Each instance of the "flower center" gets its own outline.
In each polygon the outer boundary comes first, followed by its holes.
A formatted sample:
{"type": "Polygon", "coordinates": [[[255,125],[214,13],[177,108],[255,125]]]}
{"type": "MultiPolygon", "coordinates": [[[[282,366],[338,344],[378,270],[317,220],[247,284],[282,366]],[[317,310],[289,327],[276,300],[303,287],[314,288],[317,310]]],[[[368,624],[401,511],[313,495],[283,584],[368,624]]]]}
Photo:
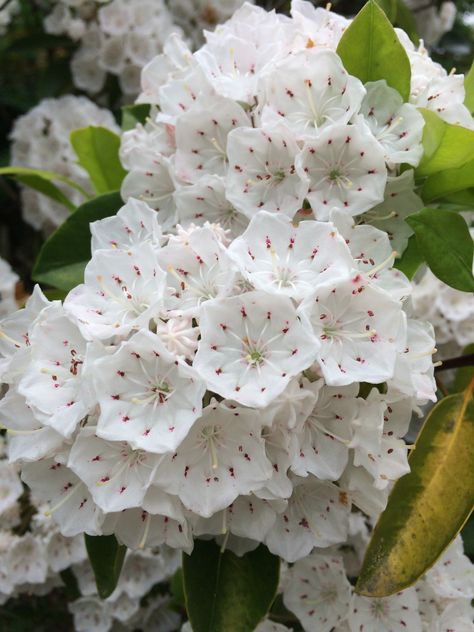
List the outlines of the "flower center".
{"type": "Polygon", "coordinates": [[[264,358],[262,353],[258,351],[254,350],[249,353],[247,357],[247,361],[251,364],[260,364],[263,362],[264,358]]]}
{"type": "Polygon", "coordinates": [[[330,171],[329,176],[328,176],[331,181],[335,181],[339,179],[342,175],[342,174],[339,169],[338,169],[335,168],[330,171]]]}

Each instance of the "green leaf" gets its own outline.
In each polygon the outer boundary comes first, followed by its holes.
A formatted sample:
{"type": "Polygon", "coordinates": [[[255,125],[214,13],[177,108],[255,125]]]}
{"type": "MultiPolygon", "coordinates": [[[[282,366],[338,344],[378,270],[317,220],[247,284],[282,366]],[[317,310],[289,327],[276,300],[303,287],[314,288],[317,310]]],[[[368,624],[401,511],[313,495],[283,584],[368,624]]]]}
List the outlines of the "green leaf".
{"type": "Polygon", "coordinates": [[[397,6],[396,25],[404,30],[410,38],[415,45],[418,45],[419,40],[419,36],[417,31],[417,27],[415,18],[412,12],[405,3],[405,0],[397,0],[397,6]]]}
{"type": "Polygon", "coordinates": [[[170,591],[172,599],[172,605],[179,607],[185,607],[185,599],[183,577],[183,572],[182,568],[178,568],[172,578],[170,584],[170,591]]]}
{"type": "Polygon", "coordinates": [[[100,196],[80,206],[49,238],[43,245],[34,267],[32,275],[35,280],[52,286],[62,290],[68,291],[77,285],[83,282],[84,269],[91,257],[90,243],[91,239],[89,223],[113,215],[120,209],[123,203],[119,193],[115,192],[100,196]]]}
{"type": "Polygon", "coordinates": [[[422,197],[425,202],[429,202],[433,200],[442,198],[451,194],[474,187],[474,158],[462,166],[454,169],[447,169],[428,177],[423,186],[421,193],[422,197]]]}
{"type": "Polygon", "coordinates": [[[397,0],[375,0],[380,7],[384,12],[392,24],[394,24],[396,20],[398,11],[397,0]]]}
{"type": "Polygon", "coordinates": [[[465,76],[464,82],[465,92],[465,99],[464,103],[471,113],[474,114],[474,62],[473,62],[469,71],[465,76]]]}
{"type": "Polygon", "coordinates": [[[125,555],[127,548],[123,545],[119,545],[114,535],[104,536],[92,536],[85,534],[85,542],[88,555],[94,574],[97,588],[99,596],[104,599],[110,596],[116,587],[119,579],[125,555]]]}
{"type": "Polygon", "coordinates": [[[381,515],[373,533],[356,587],[358,594],[380,597],[395,593],[415,583],[436,561],[457,535],[469,517],[474,503],[474,416],[473,379],[465,392],[445,397],[431,411],[426,419],[409,460],[411,472],[397,481],[390,495],[386,509],[381,515]]]}
{"type": "Polygon", "coordinates": [[[411,235],[408,241],[407,247],[400,258],[395,261],[394,267],[404,273],[410,281],[412,280],[424,260],[422,255],[418,247],[417,240],[415,235],[411,235]]]}
{"type": "Polygon", "coordinates": [[[138,124],[145,124],[150,112],[150,104],[136,104],[122,107],[121,111],[122,115],[121,122],[121,127],[124,132],[134,128],[138,124]]]}
{"type": "Polygon", "coordinates": [[[410,91],[411,69],[409,59],[386,15],[374,0],[369,0],[345,31],[338,45],[337,52],[341,58],[346,69],[349,73],[359,78],[363,83],[385,79],[387,84],[399,91],[404,100],[408,101],[410,91]]]}
{"type": "Polygon", "coordinates": [[[119,159],[120,137],[106,128],[91,126],[76,130],[71,133],[71,144],[78,158],[78,162],[89,174],[94,191],[98,194],[119,190],[126,173],[121,164],[119,159]]]}
{"type": "Polygon", "coordinates": [[[213,540],[207,541],[195,540],[194,549],[191,555],[183,554],[183,573],[187,612],[194,632],[249,632],[255,628],[268,611],[275,597],[278,585],[279,573],[279,558],[271,554],[263,545],[239,558],[230,551],[222,552],[213,540]]]}
{"type": "Polygon", "coordinates": [[[415,172],[417,176],[429,176],[445,170],[458,168],[473,160],[474,150],[474,131],[460,126],[448,123],[429,110],[418,108],[425,120],[422,142],[424,149],[424,155],[415,172]]]}
{"type": "Polygon", "coordinates": [[[449,286],[462,291],[474,292],[474,278],[472,272],[474,245],[466,222],[462,216],[452,211],[426,208],[407,217],[406,221],[415,232],[418,247],[429,267],[438,278],[449,286]]]}
{"type": "Polygon", "coordinates": [[[13,166],[9,166],[0,168],[0,175],[13,177],[22,183],[60,203],[69,209],[73,211],[76,207],[58,187],[52,183],[54,181],[61,182],[79,191],[87,200],[89,197],[88,193],[81,187],[72,181],[60,174],[44,170],[13,166]]]}

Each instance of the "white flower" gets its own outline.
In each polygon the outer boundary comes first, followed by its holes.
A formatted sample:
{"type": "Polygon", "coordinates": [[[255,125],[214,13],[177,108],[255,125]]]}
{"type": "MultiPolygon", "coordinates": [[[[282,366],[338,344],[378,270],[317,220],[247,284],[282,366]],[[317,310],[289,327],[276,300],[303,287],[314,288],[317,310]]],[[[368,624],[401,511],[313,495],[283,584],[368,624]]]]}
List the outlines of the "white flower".
{"type": "Polygon", "coordinates": [[[275,522],[276,512],[271,503],[252,496],[240,496],[226,508],[213,514],[211,518],[199,518],[194,522],[193,531],[195,536],[211,534],[218,536],[230,533],[243,538],[247,538],[258,542],[262,541],[275,522]]]}
{"type": "Polygon", "coordinates": [[[347,494],[331,483],[317,480],[314,476],[309,476],[305,479],[295,477],[293,481],[294,489],[286,509],[278,515],[274,526],[267,536],[265,541],[270,551],[288,562],[294,562],[307,556],[314,547],[327,547],[344,541],[347,535],[350,504],[347,494]]]}
{"type": "Polygon", "coordinates": [[[339,280],[349,278],[354,263],[344,240],[330,223],[302,221],[296,227],[283,215],[274,215],[261,210],[252,220],[248,228],[242,236],[234,240],[228,250],[230,256],[250,283],[258,290],[289,296],[296,300],[300,300],[316,290],[319,286],[339,280]]]}
{"type": "Polygon", "coordinates": [[[432,357],[436,351],[434,331],[432,325],[427,322],[412,319],[408,319],[406,340],[402,340],[399,347],[394,376],[389,383],[392,388],[403,396],[414,396],[418,402],[425,403],[428,399],[435,402],[437,398],[436,394],[437,388],[434,376],[434,367],[432,357]]]}
{"type": "Polygon", "coordinates": [[[16,285],[19,280],[19,276],[13,271],[9,263],[0,257],[0,316],[3,317],[17,310],[17,305],[15,297],[16,285]]]}
{"type": "Polygon", "coordinates": [[[33,325],[46,306],[51,305],[46,298],[38,285],[36,285],[31,295],[26,302],[25,307],[8,315],[0,321],[0,369],[3,379],[7,379],[6,372],[10,365],[12,360],[21,350],[25,350],[30,344],[30,335],[33,325]]]}
{"type": "Polygon", "coordinates": [[[422,116],[412,104],[404,103],[399,93],[394,89],[388,86],[385,80],[369,82],[365,85],[367,93],[362,102],[360,111],[372,133],[382,146],[385,152],[386,161],[391,164],[404,163],[417,166],[423,154],[423,147],[421,143],[424,121],[422,116]]]}
{"type": "Polygon", "coordinates": [[[213,404],[204,409],[202,417],[194,423],[188,434],[174,454],[164,455],[161,459],[155,474],[155,483],[169,493],[178,495],[185,506],[199,516],[208,517],[230,505],[240,495],[248,494],[261,485],[271,474],[271,465],[265,454],[264,443],[260,436],[261,428],[261,419],[256,411],[240,408],[230,409],[221,405],[213,404]]]}
{"type": "Polygon", "coordinates": [[[54,572],[60,572],[74,564],[85,560],[87,557],[83,536],[79,535],[72,538],[68,538],[59,533],[53,533],[48,540],[46,546],[46,554],[49,566],[54,572]]]}
{"type": "Polygon", "coordinates": [[[219,95],[250,104],[255,98],[258,91],[258,79],[268,66],[273,65],[281,49],[281,43],[276,39],[272,38],[256,43],[229,33],[212,38],[196,52],[195,58],[205,73],[209,81],[219,95]]]}
{"type": "Polygon", "coordinates": [[[7,512],[15,506],[18,499],[23,493],[23,487],[19,478],[16,467],[15,467],[4,460],[0,460],[0,515],[7,512]]]}
{"type": "Polygon", "coordinates": [[[148,331],[139,331],[128,341],[122,344],[115,353],[101,358],[94,363],[94,384],[100,409],[97,427],[98,436],[112,441],[125,440],[135,449],[156,453],[173,451],[185,437],[196,419],[200,416],[205,386],[196,371],[166,349],[158,336],[148,331]]]}
{"type": "Polygon", "coordinates": [[[68,460],[68,466],[87,486],[95,503],[106,513],[122,510],[131,507],[140,506],[153,477],[157,462],[157,456],[142,450],[134,450],[126,442],[116,441],[107,441],[96,436],[96,427],[86,427],[80,431],[73,444],[68,460]]]}
{"type": "Polygon", "coordinates": [[[327,9],[316,7],[311,3],[305,0],[291,0],[291,15],[297,29],[303,36],[302,47],[313,46],[320,46],[335,50],[344,31],[350,25],[350,20],[327,9]]]}
{"type": "Polygon", "coordinates": [[[191,553],[193,546],[193,541],[190,529],[182,513],[181,507],[174,497],[170,496],[166,507],[162,502],[156,514],[139,507],[125,510],[119,514],[109,514],[112,521],[109,525],[122,543],[132,549],[142,549],[146,547],[155,547],[165,545],[191,553]]]}
{"type": "Polygon", "coordinates": [[[113,216],[91,223],[90,228],[92,236],[91,247],[92,253],[100,249],[116,249],[127,250],[139,247],[145,242],[149,242],[155,249],[159,250],[162,239],[162,232],[158,222],[158,214],[143,202],[132,198],[113,216]]]}
{"type": "Polygon", "coordinates": [[[43,543],[40,538],[33,536],[30,532],[13,542],[6,557],[6,562],[11,580],[16,584],[29,583],[43,583],[46,579],[48,566],[43,543]]]}
{"type": "Polygon", "coordinates": [[[159,266],[156,252],[148,242],[131,251],[119,250],[97,250],[85,270],[85,284],[78,286],[69,293],[64,303],[64,309],[76,322],[83,335],[89,340],[97,339],[106,340],[118,336],[124,337],[134,330],[148,324],[153,317],[158,315],[162,305],[165,281],[165,273],[159,266]]]}
{"type": "Polygon", "coordinates": [[[399,304],[383,291],[370,284],[359,274],[355,274],[350,281],[344,281],[320,288],[313,297],[306,299],[300,308],[309,316],[315,333],[320,338],[321,348],[316,355],[327,383],[334,386],[349,384],[356,381],[375,383],[379,383],[391,378],[394,373],[398,339],[402,335],[403,315],[399,304]]]}
{"type": "Polygon", "coordinates": [[[10,462],[21,461],[35,461],[44,457],[53,456],[61,447],[64,441],[64,436],[52,428],[44,425],[36,418],[30,407],[26,404],[25,399],[12,389],[0,401],[0,423],[7,429],[8,439],[8,456],[10,462]]]}
{"type": "Polygon", "coordinates": [[[418,632],[422,632],[422,624],[418,610],[418,601],[414,588],[410,588],[388,597],[376,598],[370,598],[354,594],[348,619],[351,632],[360,632],[361,628],[366,632],[418,632]]]}
{"type": "Polygon", "coordinates": [[[154,150],[144,148],[134,154],[133,167],[125,177],[122,183],[121,190],[122,198],[127,201],[131,198],[135,198],[144,202],[158,212],[158,221],[163,229],[169,230],[176,224],[174,196],[176,185],[175,179],[169,159],[154,150]]]}
{"type": "Polygon", "coordinates": [[[341,486],[349,492],[353,504],[365,513],[372,518],[377,519],[386,506],[388,496],[389,488],[380,489],[376,488],[374,478],[362,467],[356,467],[350,461],[340,480],[341,486]]]}
{"type": "Polygon", "coordinates": [[[365,91],[361,82],[354,77],[349,76],[335,52],[314,48],[309,48],[289,56],[277,63],[263,80],[266,107],[289,127],[299,139],[316,135],[323,128],[334,124],[343,127],[360,108],[365,91]]]}
{"type": "Polygon", "coordinates": [[[388,178],[383,201],[362,216],[361,220],[374,226],[387,234],[393,250],[397,252],[399,257],[407,247],[408,238],[414,233],[404,220],[408,216],[425,207],[423,201],[414,191],[414,170],[408,170],[399,176],[388,178]]]}
{"type": "MultiPolygon", "coordinates": [[[[88,192],[92,192],[89,176],[79,164],[69,140],[70,134],[73,130],[91,125],[105,127],[114,132],[119,132],[118,127],[111,112],[98,106],[84,96],[67,95],[56,99],[45,99],[24,115],[16,119],[11,135],[12,143],[12,165],[41,169],[59,173],[82,187],[88,192]]],[[[68,216],[70,212],[65,206],[38,192],[31,189],[22,189],[22,209],[24,220],[36,229],[48,233],[59,226],[68,216]]],[[[75,206],[85,202],[82,193],[56,180],[55,185],[75,206]]],[[[97,73],[97,59],[85,67],[92,73],[97,73]]],[[[88,71],[87,80],[91,77],[88,71]]]]}
{"type": "Polygon", "coordinates": [[[27,405],[31,408],[42,424],[50,427],[65,437],[71,436],[80,420],[90,411],[90,403],[82,372],[86,351],[86,342],[77,327],[65,316],[61,304],[52,306],[44,318],[36,324],[30,336],[31,352],[31,359],[18,385],[18,392],[25,398],[27,405]]]}
{"type": "Polygon", "coordinates": [[[85,533],[92,535],[100,535],[100,528],[104,518],[103,514],[95,504],[87,487],[68,467],[52,459],[45,459],[23,465],[22,479],[31,489],[36,499],[47,501],[50,505],[47,515],[52,516],[59,526],[62,534],[69,537],[85,533]]]}
{"type": "Polygon", "coordinates": [[[156,333],[164,344],[170,353],[188,359],[192,359],[196,350],[198,345],[199,327],[193,327],[192,318],[182,315],[178,315],[167,320],[156,319],[156,333]]]}
{"type": "Polygon", "coordinates": [[[301,476],[306,476],[310,473],[324,480],[337,480],[341,475],[348,461],[348,447],[353,435],[352,423],[356,415],[358,384],[336,387],[325,386],[319,391],[316,403],[312,411],[298,426],[296,439],[298,446],[291,467],[292,471],[301,476]]]}
{"type": "Polygon", "coordinates": [[[195,227],[187,233],[183,233],[184,243],[177,240],[170,241],[158,254],[158,261],[162,268],[167,271],[166,279],[167,287],[164,297],[164,308],[173,312],[184,313],[196,317],[205,301],[229,295],[234,291],[236,276],[231,267],[231,262],[211,226],[207,225],[203,227],[195,227]]]}
{"type": "Polygon", "coordinates": [[[239,128],[231,132],[228,137],[227,152],[229,163],[229,173],[227,181],[227,197],[237,209],[250,218],[261,209],[277,213],[281,212],[291,218],[301,208],[308,189],[307,179],[302,179],[295,169],[295,159],[300,150],[292,134],[282,126],[273,128],[239,128]]]}
{"type": "Polygon", "coordinates": [[[247,406],[263,407],[268,404],[284,390],[291,378],[310,366],[314,360],[319,347],[318,342],[301,320],[289,298],[257,292],[251,292],[239,296],[211,301],[202,306],[200,316],[201,339],[193,365],[206,382],[209,389],[221,395],[247,406]]]}
{"type": "Polygon", "coordinates": [[[97,597],[89,596],[85,597],[81,597],[68,605],[69,611],[73,614],[75,631],[80,632],[90,632],[92,629],[95,632],[108,632],[112,624],[112,618],[110,613],[108,604],[97,597]]]}
{"type": "Polygon", "coordinates": [[[177,221],[184,228],[193,225],[200,226],[208,222],[212,224],[219,224],[233,237],[240,235],[248,225],[247,217],[234,208],[226,197],[225,181],[222,177],[214,176],[203,176],[196,184],[178,189],[175,194],[175,201],[177,209],[177,221]]]}
{"type": "Polygon", "coordinates": [[[309,180],[309,191],[307,197],[318,219],[327,220],[330,212],[333,208],[342,210],[351,215],[357,215],[370,209],[383,200],[384,192],[387,176],[384,153],[380,145],[368,130],[359,124],[351,125],[328,125],[315,139],[308,140],[295,162],[298,173],[309,180]]]}
{"type": "Polygon", "coordinates": [[[240,105],[233,101],[222,97],[214,97],[200,107],[196,107],[179,117],[176,123],[176,170],[179,177],[186,182],[194,183],[205,174],[224,176],[228,168],[227,145],[227,137],[230,131],[239,127],[247,127],[251,125],[250,120],[240,105]]]}
{"type": "Polygon", "coordinates": [[[316,630],[320,632],[330,632],[340,623],[346,619],[349,609],[352,591],[351,586],[346,577],[342,556],[314,553],[305,558],[296,562],[291,568],[284,592],[284,605],[299,618],[305,630],[309,632],[316,630]]]}
{"type": "Polygon", "coordinates": [[[467,556],[463,554],[463,541],[459,535],[452,544],[447,549],[442,556],[431,569],[427,571],[426,576],[427,583],[439,595],[444,598],[450,599],[463,598],[472,600],[474,596],[474,567],[467,556]]]}

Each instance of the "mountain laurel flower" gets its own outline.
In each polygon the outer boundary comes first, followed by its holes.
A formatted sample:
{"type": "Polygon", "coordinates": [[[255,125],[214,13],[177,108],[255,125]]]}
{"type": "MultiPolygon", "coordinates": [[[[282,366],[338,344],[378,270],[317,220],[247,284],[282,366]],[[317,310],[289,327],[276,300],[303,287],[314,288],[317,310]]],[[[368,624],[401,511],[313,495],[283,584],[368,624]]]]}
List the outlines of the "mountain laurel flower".
{"type": "Polygon", "coordinates": [[[200,315],[201,338],[194,363],[195,368],[206,381],[210,389],[222,396],[247,406],[264,407],[282,392],[292,378],[312,364],[320,345],[288,297],[272,295],[258,291],[204,303],[200,315]]]}
{"type": "Polygon", "coordinates": [[[186,436],[195,421],[201,414],[203,397],[206,387],[196,370],[166,349],[159,336],[149,331],[139,331],[120,346],[116,352],[99,359],[96,363],[97,370],[93,377],[97,400],[100,406],[100,413],[97,424],[97,434],[104,439],[128,441],[133,448],[155,453],[174,451],[186,436]]]}

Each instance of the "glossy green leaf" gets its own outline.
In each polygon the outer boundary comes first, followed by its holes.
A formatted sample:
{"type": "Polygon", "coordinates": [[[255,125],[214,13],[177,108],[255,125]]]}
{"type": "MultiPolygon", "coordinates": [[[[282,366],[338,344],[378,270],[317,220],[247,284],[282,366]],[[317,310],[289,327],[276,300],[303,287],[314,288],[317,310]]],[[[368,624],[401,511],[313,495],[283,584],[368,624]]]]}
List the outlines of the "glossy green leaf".
{"type": "Polygon", "coordinates": [[[90,247],[91,235],[89,226],[90,222],[114,215],[121,207],[123,203],[119,193],[115,192],[100,196],[80,206],[49,238],[44,244],[37,259],[32,275],[35,280],[52,286],[62,290],[68,291],[83,281],[84,268],[92,256],[90,247]]]}
{"type": "Polygon", "coordinates": [[[150,112],[150,104],[136,104],[122,107],[121,114],[122,115],[121,122],[121,127],[124,132],[134,128],[138,124],[145,124],[150,112]]]}
{"type": "Polygon", "coordinates": [[[90,126],[71,132],[71,144],[78,158],[78,163],[88,172],[94,191],[98,194],[119,190],[126,173],[119,160],[120,137],[106,128],[90,126]]]}
{"type": "Polygon", "coordinates": [[[434,209],[426,208],[407,217],[406,221],[415,232],[418,248],[432,271],[441,281],[458,290],[469,292],[474,292],[474,278],[472,272],[474,249],[473,241],[466,222],[462,216],[454,212],[441,209],[434,209]]]}
{"type": "Polygon", "coordinates": [[[182,568],[178,568],[172,578],[170,584],[170,592],[172,600],[172,604],[177,607],[185,607],[185,599],[183,577],[183,572],[182,568]]]}
{"type": "Polygon", "coordinates": [[[371,538],[356,588],[358,594],[380,597],[395,593],[415,583],[436,561],[457,535],[469,517],[474,503],[474,416],[473,379],[466,391],[443,398],[431,411],[426,419],[409,460],[411,472],[397,481],[390,495],[386,509],[381,515],[371,538]]]}
{"type": "Polygon", "coordinates": [[[230,551],[222,552],[213,540],[206,541],[195,540],[194,549],[191,555],[183,554],[183,568],[184,584],[187,612],[194,632],[251,632],[267,613],[275,597],[278,585],[279,573],[279,558],[271,554],[263,545],[239,558],[230,551]]]}
{"type": "Polygon", "coordinates": [[[104,536],[92,536],[85,534],[85,542],[88,555],[94,574],[98,593],[101,598],[105,599],[112,594],[116,587],[120,576],[126,551],[126,547],[118,543],[114,535],[104,536]]]}
{"type": "Polygon", "coordinates": [[[350,74],[356,76],[364,83],[381,79],[385,79],[389,85],[399,91],[405,101],[409,98],[410,91],[411,69],[408,57],[393,28],[384,12],[374,0],[369,0],[345,31],[338,45],[337,52],[341,58],[346,69],[350,74]]]}
{"type": "Polygon", "coordinates": [[[474,187],[474,158],[462,166],[454,169],[447,169],[428,177],[423,186],[421,193],[422,198],[426,202],[439,199],[457,192],[474,187]]]}
{"type": "Polygon", "coordinates": [[[408,241],[408,245],[400,258],[395,260],[394,267],[404,273],[410,281],[412,280],[424,260],[422,255],[418,247],[417,240],[415,235],[411,235],[408,241]]]}
{"type": "Polygon", "coordinates": [[[397,0],[397,4],[396,25],[404,30],[410,38],[415,45],[418,45],[419,40],[419,36],[417,31],[417,27],[415,18],[412,12],[408,7],[405,2],[405,0],[397,0]]]}
{"type": "Polygon", "coordinates": [[[465,99],[464,103],[471,113],[474,114],[474,62],[473,62],[469,71],[465,76],[464,84],[465,88],[465,99]]]}
{"type": "Polygon", "coordinates": [[[450,169],[456,169],[473,160],[474,150],[474,130],[470,130],[463,127],[445,122],[432,111],[421,108],[419,109],[425,120],[422,142],[424,149],[424,155],[415,172],[417,176],[429,176],[450,169]]]}
{"type": "Polygon", "coordinates": [[[61,182],[79,191],[87,199],[89,196],[84,189],[69,179],[59,174],[48,171],[22,167],[11,166],[0,168],[0,175],[8,176],[14,178],[23,184],[41,193],[65,206],[70,210],[75,210],[75,206],[69,199],[54,183],[54,181],[61,182]]]}
{"type": "Polygon", "coordinates": [[[392,24],[394,24],[397,18],[398,6],[397,0],[375,0],[380,7],[384,12],[392,24]]]}

